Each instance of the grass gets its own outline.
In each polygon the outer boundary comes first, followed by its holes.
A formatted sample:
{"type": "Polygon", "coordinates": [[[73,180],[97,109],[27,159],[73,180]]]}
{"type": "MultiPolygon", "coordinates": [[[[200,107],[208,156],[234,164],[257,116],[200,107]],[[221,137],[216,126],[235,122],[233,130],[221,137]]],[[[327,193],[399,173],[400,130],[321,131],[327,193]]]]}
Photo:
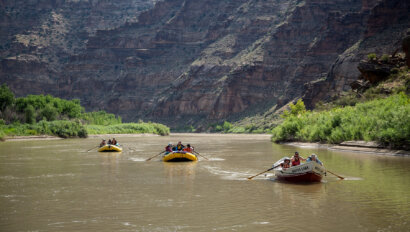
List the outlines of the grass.
{"type": "Polygon", "coordinates": [[[376,141],[393,148],[403,148],[410,144],[410,97],[404,93],[399,93],[383,99],[377,99],[362,103],[358,103],[354,106],[337,107],[327,111],[317,112],[308,112],[297,115],[291,115],[285,118],[284,122],[280,125],[272,130],[272,140],[276,142],[281,141],[298,141],[315,142],[338,143],[344,141],[355,140],[376,141]]]}
{"type": "Polygon", "coordinates": [[[4,137],[9,136],[18,136],[41,135],[51,135],[58,136],[63,138],[74,137],[87,137],[88,134],[85,128],[79,121],[58,120],[56,121],[41,121],[37,123],[31,124],[27,124],[15,123],[7,125],[0,125],[0,139],[4,139],[4,137]]]}
{"type": "Polygon", "coordinates": [[[167,135],[171,132],[167,126],[156,123],[146,123],[142,122],[136,123],[122,123],[121,117],[102,111],[85,113],[83,108],[80,104],[80,100],[66,100],[54,97],[50,95],[29,95],[25,97],[16,98],[9,88],[4,83],[0,88],[0,140],[2,140],[7,136],[53,135],[64,138],[73,137],[87,137],[88,134],[103,134],[126,133],[134,134],[139,133],[150,133],[162,135],[167,135]]]}
{"type": "Polygon", "coordinates": [[[85,125],[86,129],[89,134],[132,134],[149,133],[161,135],[167,135],[170,133],[170,129],[166,126],[161,124],[155,123],[147,123],[141,122],[143,123],[127,123],[111,125],[106,126],[102,125],[85,125]]]}

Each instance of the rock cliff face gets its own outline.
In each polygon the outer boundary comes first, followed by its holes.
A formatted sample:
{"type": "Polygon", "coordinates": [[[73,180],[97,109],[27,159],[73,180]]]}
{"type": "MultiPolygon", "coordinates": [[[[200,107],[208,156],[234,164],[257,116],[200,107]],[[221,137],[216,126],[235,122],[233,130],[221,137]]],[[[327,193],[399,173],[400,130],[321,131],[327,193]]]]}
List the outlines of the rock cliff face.
{"type": "Polygon", "coordinates": [[[31,93],[47,93],[66,98],[79,97],[88,110],[102,109],[120,114],[125,120],[156,120],[172,126],[197,125],[222,120],[235,120],[274,108],[278,108],[297,98],[303,97],[309,106],[349,87],[349,83],[357,79],[358,73],[356,66],[369,52],[388,53],[401,46],[400,41],[409,25],[409,7],[407,1],[393,0],[332,0],[268,0],[262,1],[240,0],[168,0],[156,2],[139,0],[115,1],[34,1],[30,6],[45,5],[32,11],[5,3],[3,9],[6,13],[1,25],[1,63],[0,72],[1,82],[6,82],[19,95],[31,93]],[[32,19],[26,24],[14,22],[13,18],[32,19]]]}
{"type": "Polygon", "coordinates": [[[361,60],[366,59],[368,54],[375,53],[379,56],[383,54],[393,54],[402,51],[402,41],[406,36],[407,31],[410,27],[410,22],[409,15],[410,5],[407,1],[393,0],[385,0],[376,2],[363,20],[364,26],[361,31],[361,35],[357,41],[338,56],[323,79],[317,81],[305,84],[305,90],[304,99],[307,106],[312,108],[317,101],[330,99],[342,91],[346,91],[351,89],[350,84],[359,79],[361,74],[359,70],[359,65],[361,60]]]}

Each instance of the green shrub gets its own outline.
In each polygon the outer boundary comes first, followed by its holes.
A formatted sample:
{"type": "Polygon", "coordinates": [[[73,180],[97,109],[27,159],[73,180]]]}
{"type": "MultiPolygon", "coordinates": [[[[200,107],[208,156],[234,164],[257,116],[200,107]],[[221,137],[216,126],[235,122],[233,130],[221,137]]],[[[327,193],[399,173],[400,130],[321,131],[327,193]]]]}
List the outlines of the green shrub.
{"type": "Polygon", "coordinates": [[[388,62],[390,58],[389,59],[389,55],[385,54],[383,54],[380,59],[380,60],[384,62],[388,62]]]}
{"type": "Polygon", "coordinates": [[[130,134],[151,133],[161,135],[167,135],[170,133],[170,129],[164,125],[156,123],[124,123],[122,124],[118,124],[105,126],[101,125],[86,125],[87,132],[90,134],[130,134]]]}
{"type": "Polygon", "coordinates": [[[224,132],[228,132],[233,126],[232,124],[227,121],[225,121],[222,126],[224,132]]]}
{"type": "Polygon", "coordinates": [[[46,118],[47,121],[51,121],[56,120],[58,113],[56,108],[50,104],[48,104],[42,109],[40,114],[41,118],[46,118]]]}
{"type": "Polygon", "coordinates": [[[0,126],[0,132],[5,136],[15,136],[38,135],[53,135],[58,136],[63,138],[74,137],[87,137],[87,132],[83,125],[82,125],[77,121],[69,121],[64,120],[60,121],[51,121],[53,122],[45,121],[40,121],[39,123],[31,124],[24,124],[16,123],[8,125],[4,125],[0,126]]]}
{"type": "Polygon", "coordinates": [[[50,95],[29,95],[25,97],[17,98],[15,104],[17,112],[23,112],[30,105],[36,110],[34,111],[39,111],[42,116],[44,110],[45,117],[55,118],[58,114],[62,118],[66,117],[67,118],[78,118],[85,109],[80,105],[80,101],[78,99],[70,100],[66,100],[58,98],[53,97],[50,95]]]}
{"type": "Polygon", "coordinates": [[[3,130],[0,129],[0,141],[3,141],[6,135],[3,131],[3,130]]]}
{"type": "Polygon", "coordinates": [[[4,111],[5,108],[12,105],[13,104],[15,100],[13,92],[8,88],[6,84],[2,84],[0,87],[0,111],[4,111]]]}
{"type": "Polygon", "coordinates": [[[290,110],[285,110],[282,115],[282,118],[286,118],[292,116],[296,116],[301,115],[307,112],[306,109],[304,102],[300,99],[295,103],[297,104],[290,103],[289,106],[290,110]]]}
{"type": "Polygon", "coordinates": [[[377,59],[377,55],[375,53],[371,53],[367,55],[368,60],[373,61],[377,59]]]}
{"type": "MultiPolygon", "coordinates": [[[[25,135],[46,134],[59,136],[64,138],[73,137],[87,137],[88,133],[86,129],[80,121],[93,125],[88,127],[93,134],[110,133],[152,133],[162,135],[169,135],[170,129],[164,125],[155,123],[134,123],[122,124],[121,117],[110,114],[104,111],[84,113],[84,109],[80,104],[80,100],[76,99],[72,100],[66,100],[53,97],[50,95],[30,95],[15,99],[13,94],[5,84],[0,87],[0,116],[3,117],[0,122],[0,128],[1,136],[25,135]],[[6,108],[6,112],[2,111],[6,108]]],[[[223,125],[225,130],[228,130],[232,125],[228,123],[223,125]]]]}
{"type": "Polygon", "coordinates": [[[118,124],[122,123],[121,121],[121,117],[117,117],[113,114],[107,113],[104,111],[100,111],[96,112],[89,112],[81,114],[80,118],[86,122],[87,124],[100,125],[107,125],[118,124]]]}
{"type": "Polygon", "coordinates": [[[400,93],[384,99],[379,99],[357,104],[353,107],[336,108],[329,111],[315,112],[308,112],[305,114],[297,116],[292,115],[287,117],[282,124],[272,130],[272,141],[288,141],[295,140],[302,141],[319,142],[338,143],[349,140],[356,140],[377,141],[394,148],[398,147],[402,147],[409,143],[410,133],[410,99],[405,93],[400,93]]]}
{"type": "Polygon", "coordinates": [[[52,135],[56,135],[63,138],[76,137],[87,137],[87,132],[84,126],[77,121],[57,120],[59,121],[54,121],[48,122],[42,121],[42,123],[40,126],[42,131],[50,131],[52,135]]]}
{"type": "Polygon", "coordinates": [[[245,127],[237,126],[232,127],[229,131],[229,133],[239,133],[237,134],[242,133],[246,133],[247,131],[245,127]]]}
{"type": "Polygon", "coordinates": [[[24,110],[25,119],[25,123],[32,124],[36,122],[35,116],[36,118],[34,107],[32,105],[28,105],[24,110]]]}

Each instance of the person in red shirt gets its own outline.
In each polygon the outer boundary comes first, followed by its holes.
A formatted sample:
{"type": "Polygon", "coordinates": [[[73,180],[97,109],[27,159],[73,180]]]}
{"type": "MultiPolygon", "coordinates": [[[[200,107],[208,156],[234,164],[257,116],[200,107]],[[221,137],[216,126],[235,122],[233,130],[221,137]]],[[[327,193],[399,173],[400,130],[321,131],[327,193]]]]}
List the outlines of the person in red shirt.
{"type": "Polygon", "coordinates": [[[193,147],[190,146],[190,144],[187,144],[187,147],[183,149],[183,151],[191,153],[193,152],[193,147]]]}
{"type": "Polygon", "coordinates": [[[297,152],[296,151],[294,155],[291,159],[291,163],[293,167],[294,166],[300,165],[301,161],[306,161],[306,159],[298,155],[300,154],[297,152]]]}

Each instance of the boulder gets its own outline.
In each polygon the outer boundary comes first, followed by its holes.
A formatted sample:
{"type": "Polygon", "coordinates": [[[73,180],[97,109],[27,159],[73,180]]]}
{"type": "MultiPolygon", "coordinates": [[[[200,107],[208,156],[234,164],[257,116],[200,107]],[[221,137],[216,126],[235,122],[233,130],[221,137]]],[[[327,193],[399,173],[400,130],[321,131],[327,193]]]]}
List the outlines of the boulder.
{"type": "Polygon", "coordinates": [[[391,69],[394,68],[394,65],[375,61],[363,61],[359,63],[358,68],[361,74],[363,79],[368,81],[372,84],[374,84],[384,80],[391,74],[391,69]]]}

